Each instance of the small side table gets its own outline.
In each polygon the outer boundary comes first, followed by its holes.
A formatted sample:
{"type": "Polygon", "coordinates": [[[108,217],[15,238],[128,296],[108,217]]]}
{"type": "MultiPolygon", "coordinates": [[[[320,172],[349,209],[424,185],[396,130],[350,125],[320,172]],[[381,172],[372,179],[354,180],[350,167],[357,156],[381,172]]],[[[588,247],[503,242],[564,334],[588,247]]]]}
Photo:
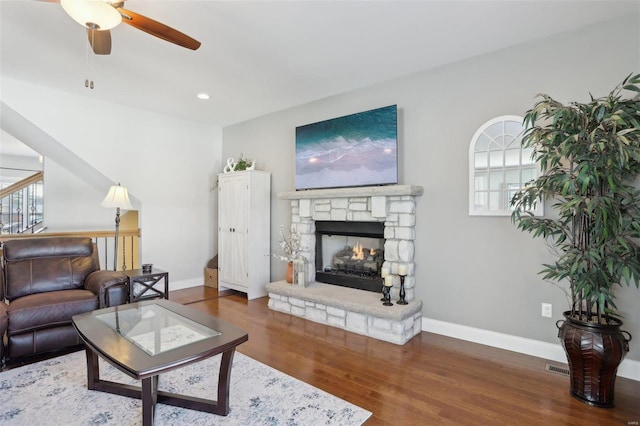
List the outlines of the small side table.
{"type": "Polygon", "coordinates": [[[169,300],[168,272],[153,268],[150,272],[144,272],[140,269],[127,270],[123,271],[128,278],[129,284],[129,302],[132,303],[144,300],[162,298],[169,300]],[[164,286],[162,286],[162,279],[164,282],[164,286]]]}

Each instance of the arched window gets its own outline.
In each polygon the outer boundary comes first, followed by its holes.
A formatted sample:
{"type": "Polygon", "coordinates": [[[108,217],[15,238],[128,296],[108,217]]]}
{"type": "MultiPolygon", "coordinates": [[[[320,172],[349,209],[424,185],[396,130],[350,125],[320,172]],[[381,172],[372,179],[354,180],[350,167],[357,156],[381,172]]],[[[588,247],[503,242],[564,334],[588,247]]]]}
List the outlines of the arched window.
{"type": "MultiPolygon", "coordinates": [[[[501,116],[488,121],[478,129],[471,140],[469,148],[469,215],[503,216],[510,215],[512,210],[509,204],[512,196],[528,182],[539,177],[539,166],[531,159],[532,149],[523,149],[521,145],[522,137],[524,132],[523,117],[517,116],[501,116]]],[[[542,215],[543,210],[542,203],[538,203],[534,214],[542,215]]]]}

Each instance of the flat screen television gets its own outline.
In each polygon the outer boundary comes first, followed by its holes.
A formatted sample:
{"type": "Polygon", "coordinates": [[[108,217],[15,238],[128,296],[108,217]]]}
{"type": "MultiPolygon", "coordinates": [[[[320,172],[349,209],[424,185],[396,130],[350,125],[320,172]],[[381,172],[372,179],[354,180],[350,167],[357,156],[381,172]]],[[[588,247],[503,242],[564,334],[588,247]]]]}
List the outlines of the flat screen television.
{"type": "Polygon", "coordinates": [[[296,128],[296,176],[295,180],[296,190],[366,186],[396,184],[398,180],[397,153],[397,104],[385,107],[371,110],[301,126],[296,128]]]}

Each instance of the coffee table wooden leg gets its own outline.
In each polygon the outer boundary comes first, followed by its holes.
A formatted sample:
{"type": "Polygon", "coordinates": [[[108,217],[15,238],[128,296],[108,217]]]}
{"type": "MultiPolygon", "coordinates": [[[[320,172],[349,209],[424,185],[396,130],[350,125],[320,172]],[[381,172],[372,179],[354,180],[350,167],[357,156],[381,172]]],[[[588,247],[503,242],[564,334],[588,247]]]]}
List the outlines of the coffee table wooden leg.
{"type": "Polygon", "coordinates": [[[153,376],[148,378],[142,379],[142,408],[143,426],[152,426],[154,422],[155,407],[157,400],[157,392],[158,376],[153,376]]]}
{"type": "Polygon", "coordinates": [[[87,388],[90,390],[96,390],[96,385],[99,381],[99,369],[98,358],[96,354],[90,349],[87,347],[85,348],[87,363],[87,388]]]}
{"type": "Polygon", "coordinates": [[[223,353],[220,367],[218,385],[217,408],[217,413],[223,415],[228,415],[230,410],[229,405],[229,397],[232,361],[235,353],[235,348],[233,348],[223,353]]]}

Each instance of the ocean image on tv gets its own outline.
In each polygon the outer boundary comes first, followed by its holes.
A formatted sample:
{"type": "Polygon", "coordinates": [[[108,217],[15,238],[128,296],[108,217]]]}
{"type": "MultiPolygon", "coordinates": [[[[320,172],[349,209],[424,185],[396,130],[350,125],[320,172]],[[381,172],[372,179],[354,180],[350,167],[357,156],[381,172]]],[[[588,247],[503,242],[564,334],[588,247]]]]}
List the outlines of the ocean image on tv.
{"type": "Polygon", "coordinates": [[[397,184],[397,105],[386,107],[302,126],[296,128],[296,190],[358,186],[397,184]]]}

